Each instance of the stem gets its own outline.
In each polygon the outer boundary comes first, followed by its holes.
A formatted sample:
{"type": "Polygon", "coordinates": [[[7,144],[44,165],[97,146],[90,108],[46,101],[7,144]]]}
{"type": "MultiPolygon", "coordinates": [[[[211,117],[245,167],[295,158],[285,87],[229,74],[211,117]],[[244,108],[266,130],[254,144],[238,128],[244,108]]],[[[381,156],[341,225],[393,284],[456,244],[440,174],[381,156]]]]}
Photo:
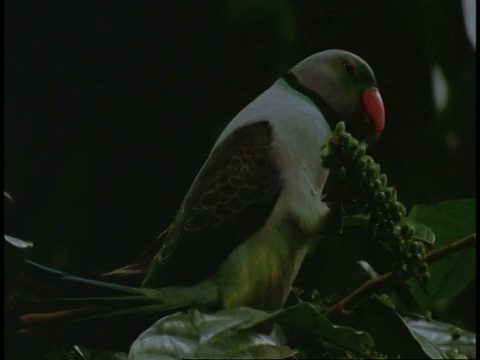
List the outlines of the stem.
{"type": "MultiPolygon", "coordinates": [[[[348,313],[347,307],[363,296],[374,291],[387,286],[394,282],[398,278],[391,272],[390,272],[375,278],[367,281],[328,310],[324,315],[330,319],[338,315],[348,313]]],[[[444,247],[430,251],[424,258],[424,262],[431,263],[449,255],[467,248],[476,246],[476,233],[474,233],[461,240],[459,240],[444,247]]]]}
{"type": "Polygon", "coordinates": [[[437,261],[437,260],[453,253],[467,248],[476,246],[476,233],[474,233],[461,240],[452,243],[444,247],[430,251],[429,253],[425,255],[424,260],[425,262],[430,263],[437,261]]]}

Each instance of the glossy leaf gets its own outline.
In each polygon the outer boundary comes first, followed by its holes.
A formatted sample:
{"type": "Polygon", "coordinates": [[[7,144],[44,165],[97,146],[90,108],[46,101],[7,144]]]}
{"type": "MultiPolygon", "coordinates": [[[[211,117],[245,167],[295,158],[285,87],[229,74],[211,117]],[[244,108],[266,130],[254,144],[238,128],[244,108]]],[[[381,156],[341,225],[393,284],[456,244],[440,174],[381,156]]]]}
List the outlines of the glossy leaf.
{"type": "Polygon", "coordinates": [[[375,343],[367,332],[361,331],[356,331],[350,327],[334,325],[316,310],[315,307],[308,303],[301,303],[297,305],[284,310],[278,313],[273,319],[280,324],[289,326],[301,330],[305,333],[318,339],[325,343],[331,344],[338,348],[364,356],[368,354],[375,343]]]}
{"type": "Polygon", "coordinates": [[[268,313],[246,308],[238,308],[240,309],[224,310],[214,314],[203,314],[196,310],[192,310],[187,313],[176,313],[161,319],[139,336],[130,349],[129,358],[136,360],[158,358],[166,359],[189,358],[274,358],[281,359],[292,356],[294,351],[278,343],[270,336],[248,329],[252,324],[270,317],[268,313]]]}
{"type": "Polygon", "coordinates": [[[418,316],[404,317],[404,320],[409,327],[423,346],[429,345],[434,346],[441,351],[442,351],[447,358],[456,353],[465,355],[470,359],[476,358],[476,334],[458,328],[452,325],[418,316]]]}
{"type": "Polygon", "coordinates": [[[355,328],[366,330],[371,335],[375,342],[374,350],[391,358],[443,358],[441,351],[431,344],[427,343],[421,343],[415,333],[411,331],[407,324],[395,310],[377,298],[373,298],[372,300],[364,304],[357,312],[355,328]]]}
{"type": "MultiPolygon", "coordinates": [[[[426,294],[413,279],[408,282],[422,312],[429,311],[438,300],[451,300],[468,286],[475,278],[475,270],[476,258],[474,249],[467,249],[448,256],[430,264],[431,281],[427,286],[426,294]]],[[[455,241],[460,240],[476,231],[475,214],[475,199],[448,201],[432,206],[421,205],[414,207],[409,215],[409,219],[427,226],[432,229],[436,236],[435,248],[441,248],[455,241]]]]}
{"type": "Polygon", "coordinates": [[[295,306],[273,313],[269,313],[244,307],[235,309],[222,310],[212,314],[203,314],[196,310],[192,310],[187,313],[177,313],[161,319],[139,336],[130,349],[130,358],[135,359],[147,359],[156,356],[163,356],[167,358],[190,357],[213,358],[217,357],[264,358],[283,358],[292,356],[295,352],[282,344],[276,337],[262,333],[258,330],[257,325],[270,321],[302,332],[303,336],[318,340],[335,346],[349,352],[362,355],[368,354],[374,343],[370,336],[366,333],[346,327],[333,325],[316,310],[311,304],[302,303],[295,306]]]}
{"type": "Polygon", "coordinates": [[[324,297],[339,299],[353,291],[371,278],[372,271],[380,274],[390,271],[393,261],[393,254],[373,238],[371,227],[368,219],[362,216],[349,216],[344,218],[343,225],[343,230],[341,234],[321,238],[313,253],[306,257],[296,281],[295,285],[303,289],[316,289],[324,297]],[[369,264],[368,270],[361,264],[369,264]]]}

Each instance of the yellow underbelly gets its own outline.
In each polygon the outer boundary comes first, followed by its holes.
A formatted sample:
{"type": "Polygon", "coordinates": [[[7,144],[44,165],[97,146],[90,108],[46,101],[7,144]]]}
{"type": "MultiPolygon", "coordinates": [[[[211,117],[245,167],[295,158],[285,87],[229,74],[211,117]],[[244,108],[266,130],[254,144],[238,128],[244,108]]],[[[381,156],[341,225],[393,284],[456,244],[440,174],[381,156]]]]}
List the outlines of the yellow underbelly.
{"type": "Polygon", "coordinates": [[[273,311],[282,307],[287,297],[308,248],[307,243],[302,239],[298,239],[299,233],[290,231],[284,227],[272,232],[264,232],[269,235],[258,234],[248,239],[232,253],[222,267],[218,279],[222,293],[223,307],[232,308],[240,306],[245,306],[268,311],[273,311]]]}

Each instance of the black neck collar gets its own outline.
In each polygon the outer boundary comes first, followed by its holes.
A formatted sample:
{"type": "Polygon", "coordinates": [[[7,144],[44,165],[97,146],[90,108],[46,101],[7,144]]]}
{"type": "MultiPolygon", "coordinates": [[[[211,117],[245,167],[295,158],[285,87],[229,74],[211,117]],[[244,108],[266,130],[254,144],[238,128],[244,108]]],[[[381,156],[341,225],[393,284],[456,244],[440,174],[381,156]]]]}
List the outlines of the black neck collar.
{"type": "Polygon", "coordinates": [[[287,71],[283,77],[283,78],[292,88],[306,96],[310,98],[319,109],[324,116],[332,131],[334,130],[336,125],[340,120],[339,115],[334,111],[332,107],[327,104],[317,93],[301,84],[294,74],[290,71],[287,71]]]}

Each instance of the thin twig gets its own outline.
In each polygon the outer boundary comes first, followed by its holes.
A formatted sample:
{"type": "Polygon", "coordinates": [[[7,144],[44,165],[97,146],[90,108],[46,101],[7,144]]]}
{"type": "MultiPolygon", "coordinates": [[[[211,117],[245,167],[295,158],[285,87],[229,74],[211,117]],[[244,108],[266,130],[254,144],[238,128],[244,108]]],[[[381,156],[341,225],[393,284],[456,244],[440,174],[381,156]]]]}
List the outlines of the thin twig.
{"type": "MultiPolygon", "coordinates": [[[[344,314],[348,313],[347,307],[360,298],[365,295],[393,283],[398,278],[391,272],[390,272],[375,278],[367,281],[328,310],[324,315],[328,318],[332,318],[340,314],[344,314]]],[[[476,246],[476,233],[474,233],[461,240],[459,240],[444,247],[430,251],[424,258],[425,262],[430,263],[434,262],[444,257],[467,248],[476,246]]]]}
{"type": "Polygon", "coordinates": [[[437,261],[437,260],[453,253],[467,248],[476,246],[476,233],[473,233],[465,238],[450,244],[444,247],[430,251],[429,253],[425,255],[424,260],[425,262],[430,263],[437,261]]]}

